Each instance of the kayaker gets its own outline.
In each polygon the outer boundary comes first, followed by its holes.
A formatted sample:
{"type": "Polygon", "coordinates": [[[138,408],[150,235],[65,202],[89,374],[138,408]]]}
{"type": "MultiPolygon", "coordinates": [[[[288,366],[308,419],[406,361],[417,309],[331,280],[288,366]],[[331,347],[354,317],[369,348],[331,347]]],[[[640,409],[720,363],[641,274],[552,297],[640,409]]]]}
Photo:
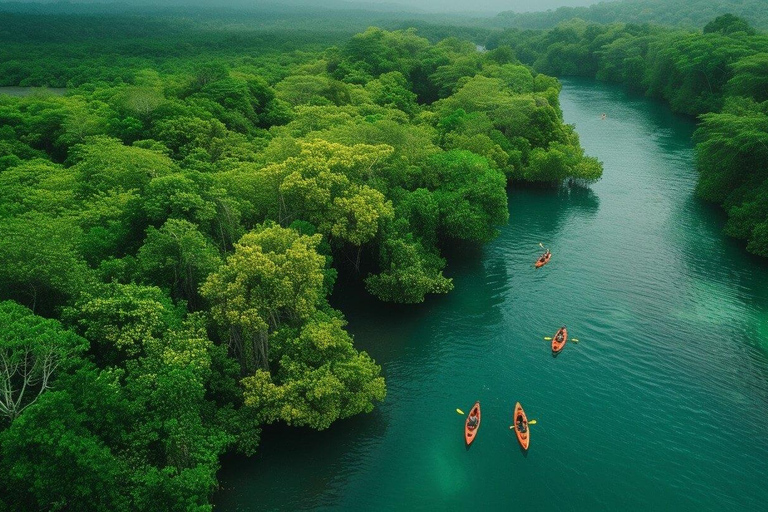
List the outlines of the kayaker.
{"type": "Polygon", "coordinates": [[[469,419],[468,426],[471,430],[477,427],[479,420],[476,410],[473,410],[470,414],[469,419]]]}
{"type": "Polygon", "coordinates": [[[561,342],[563,341],[563,331],[565,330],[565,326],[562,326],[560,330],[558,332],[556,336],[556,341],[561,342]]]}
{"type": "Polygon", "coordinates": [[[527,427],[525,422],[523,420],[522,416],[519,416],[518,419],[517,423],[518,429],[521,433],[525,433],[527,431],[527,427]]]}

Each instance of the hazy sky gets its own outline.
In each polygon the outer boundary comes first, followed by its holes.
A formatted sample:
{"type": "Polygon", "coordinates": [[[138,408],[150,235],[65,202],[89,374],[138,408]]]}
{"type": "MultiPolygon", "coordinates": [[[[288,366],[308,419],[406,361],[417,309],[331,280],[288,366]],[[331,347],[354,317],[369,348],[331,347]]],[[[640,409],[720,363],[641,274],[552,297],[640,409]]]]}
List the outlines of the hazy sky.
{"type": "MultiPolygon", "coordinates": [[[[511,10],[519,12],[530,11],[540,11],[565,6],[586,6],[596,3],[600,0],[414,0],[410,1],[396,0],[378,0],[383,3],[396,3],[402,5],[430,11],[494,12],[507,11],[511,10]]],[[[373,3],[369,0],[347,0],[353,3],[373,3]]]]}
{"type": "MultiPolygon", "coordinates": [[[[362,7],[377,4],[385,4],[402,6],[407,10],[417,10],[435,12],[493,13],[512,10],[518,12],[547,10],[563,6],[584,6],[596,3],[601,0],[324,0],[147,0],[67,0],[72,3],[85,3],[132,4],[160,6],[199,5],[257,6],[267,4],[273,4],[327,6],[337,8],[342,4],[353,5],[358,3],[362,7]]],[[[50,3],[54,3],[62,0],[0,0],[0,3],[12,1],[50,3]]]]}

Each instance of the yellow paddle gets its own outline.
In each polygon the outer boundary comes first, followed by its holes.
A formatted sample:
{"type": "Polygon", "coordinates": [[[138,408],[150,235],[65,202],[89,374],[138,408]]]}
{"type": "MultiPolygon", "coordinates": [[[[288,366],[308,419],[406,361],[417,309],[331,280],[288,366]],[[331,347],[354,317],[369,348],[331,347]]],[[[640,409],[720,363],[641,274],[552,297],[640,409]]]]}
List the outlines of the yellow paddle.
{"type": "Polygon", "coordinates": [[[457,413],[461,415],[465,415],[465,414],[462,410],[457,408],[456,411],[457,413]]]}
{"type": "MultiPolygon", "coordinates": [[[[579,340],[575,338],[570,338],[570,342],[571,341],[575,343],[579,343],[579,340]]],[[[549,341],[553,340],[552,339],[552,337],[544,337],[544,340],[549,341]]]]}
{"type": "MultiPolygon", "coordinates": [[[[528,421],[528,425],[533,425],[537,424],[537,420],[533,419],[535,420],[530,420],[528,421]]],[[[512,425],[508,428],[510,429],[514,429],[515,427],[516,426],[512,425]]]]}

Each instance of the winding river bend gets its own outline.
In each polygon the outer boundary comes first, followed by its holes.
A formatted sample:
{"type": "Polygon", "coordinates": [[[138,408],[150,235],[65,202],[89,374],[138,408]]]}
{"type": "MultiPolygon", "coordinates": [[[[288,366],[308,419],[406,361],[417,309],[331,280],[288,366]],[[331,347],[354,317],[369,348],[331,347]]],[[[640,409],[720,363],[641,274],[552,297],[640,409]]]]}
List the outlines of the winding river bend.
{"type": "Polygon", "coordinates": [[[673,115],[663,104],[627,95],[620,89],[590,81],[565,80],[561,100],[566,121],[575,124],[586,151],[605,162],[604,178],[589,190],[510,191],[510,223],[487,247],[451,257],[449,267],[456,290],[417,307],[388,307],[355,292],[338,298],[336,305],[346,312],[357,343],[383,365],[388,385],[388,399],[371,414],[338,423],[326,432],[279,428],[265,431],[257,458],[225,460],[216,510],[578,510],[765,510],[768,497],[768,266],[722,235],[723,214],[694,198],[693,121],[673,115]],[[530,451],[523,456],[509,427],[516,400],[538,424],[532,427],[530,451]],[[454,409],[468,410],[477,398],[483,406],[482,426],[470,451],[463,446],[463,419],[454,409]],[[562,323],[581,343],[569,343],[555,360],[543,336],[551,336],[562,323]],[[552,262],[537,272],[532,268],[541,241],[553,248],[552,262]]]}

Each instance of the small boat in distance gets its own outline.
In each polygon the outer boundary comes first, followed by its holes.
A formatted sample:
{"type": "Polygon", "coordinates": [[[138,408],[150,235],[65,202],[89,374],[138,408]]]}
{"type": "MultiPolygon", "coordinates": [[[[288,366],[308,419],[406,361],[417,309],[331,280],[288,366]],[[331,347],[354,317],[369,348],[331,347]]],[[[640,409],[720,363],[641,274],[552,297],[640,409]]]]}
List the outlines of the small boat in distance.
{"type": "Polygon", "coordinates": [[[551,258],[551,253],[548,249],[534,264],[535,268],[539,268],[543,266],[549,262],[551,258]]]}

